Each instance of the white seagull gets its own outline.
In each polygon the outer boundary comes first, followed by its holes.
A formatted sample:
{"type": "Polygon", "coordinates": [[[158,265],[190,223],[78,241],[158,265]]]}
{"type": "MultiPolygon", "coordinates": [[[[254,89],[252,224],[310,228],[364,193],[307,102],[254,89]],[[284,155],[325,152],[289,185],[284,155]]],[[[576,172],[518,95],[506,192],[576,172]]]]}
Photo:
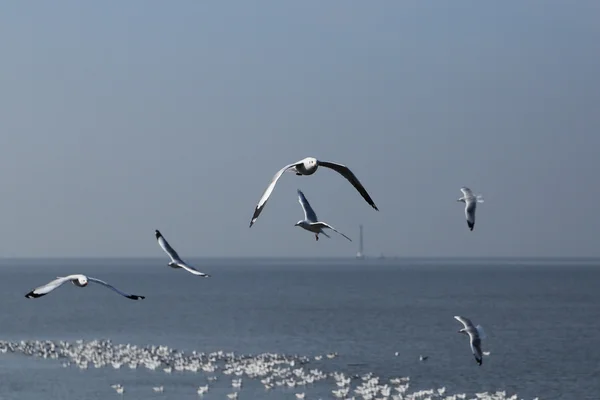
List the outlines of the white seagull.
{"type": "Polygon", "coordinates": [[[205,277],[210,277],[210,275],[204,273],[199,271],[181,259],[177,253],[169,244],[160,232],[159,230],[155,230],[155,235],[161,248],[164,250],[171,259],[171,262],[167,263],[172,268],[182,268],[191,273],[198,276],[205,277]]]}
{"type": "Polygon", "coordinates": [[[141,296],[129,294],[123,292],[109,284],[101,280],[80,274],[74,274],[64,277],[58,277],[54,280],[29,292],[24,296],[27,298],[38,298],[47,294],[69,281],[75,285],[81,287],[87,286],[89,282],[97,283],[106,287],[129,299],[135,300],[144,299],[146,296],[141,296]]]}
{"type": "Polygon", "coordinates": [[[485,333],[480,325],[474,326],[472,322],[467,318],[460,316],[454,316],[454,318],[463,324],[465,327],[457,332],[469,335],[470,341],[470,345],[473,353],[478,364],[482,366],[482,357],[481,340],[485,337],[485,333]]]}
{"type": "Polygon", "coordinates": [[[359,192],[362,196],[374,209],[378,211],[377,207],[365,189],[360,182],[347,166],[330,162],[320,161],[312,157],[307,158],[286,166],[279,170],[274,176],[272,180],[260,199],[256,207],[250,223],[250,227],[254,224],[262,211],[275,187],[277,182],[284,172],[289,171],[293,172],[297,175],[311,175],[315,173],[319,166],[326,167],[335,170],[347,179],[359,192]]]}
{"type": "Polygon", "coordinates": [[[349,237],[344,234],[340,232],[330,225],[324,222],[320,222],[311,206],[301,190],[297,190],[298,195],[298,199],[303,209],[304,213],[304,220],[301,220],[296,223],[295,226],[299,226],[306,230],[314,233],[317,241],[319,238],[318,236],[320,232],[327,237],[330,237],[324,232],[323,228],[327,228],[332,230],[343,236],[350,241],[352,241],[349,237]]]}
{"type": "Polygon", "coordinates": [[[475,222],[475,214],[477,203],[483,203],[484,201],[481,195],[474,196],[470,188],[463,187],[460,189],[464,195],[456,201],[465,203],[465,214],[468,226],[472,232],[474,228],[475,222]]]}

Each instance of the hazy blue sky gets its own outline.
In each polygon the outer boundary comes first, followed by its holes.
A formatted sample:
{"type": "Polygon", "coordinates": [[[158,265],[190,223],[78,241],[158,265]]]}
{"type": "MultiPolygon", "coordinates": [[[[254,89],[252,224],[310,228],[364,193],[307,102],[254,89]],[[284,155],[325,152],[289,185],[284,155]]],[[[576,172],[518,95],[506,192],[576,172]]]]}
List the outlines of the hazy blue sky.
{"type": "Polygon", "coordinates": [[[399,1],[206,2],[202,1],[71,1],[43,2],[9,1],[0,5],[0,154],[2,205],[0,256],[163,256],[154,239],[153,229],[159,229],[183,256],[351,256],[357,251],[359,222],[364,224],[366,253],[408,256],[600,256],[599,180],[600,162],[600,3],[596,1],[467,1],[445,2],[399,1]],[[381,210],[373,211],[348,182],[331,170],[322,169],[310,177],[283,176],[256,225],[248,229],[254,207],[276,170],[309,155],[351,166],[381,210]],[[295,189],[302,189],[320,217],[354,238],[353,244],[340,237],[318,240],[294,224],[303,217],[295,189]],[[475,231],[469,232],[458,198],[463,184],[484,195],[486,202],[479,206],[475,231]]]}

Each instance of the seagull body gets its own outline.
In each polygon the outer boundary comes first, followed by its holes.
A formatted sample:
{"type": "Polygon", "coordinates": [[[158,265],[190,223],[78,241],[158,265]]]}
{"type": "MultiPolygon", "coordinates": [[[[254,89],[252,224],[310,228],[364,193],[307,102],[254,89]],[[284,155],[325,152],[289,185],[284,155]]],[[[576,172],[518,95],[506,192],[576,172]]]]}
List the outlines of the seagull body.
{"type": "Polygon", "coordinates": [[[26,298],[39,298],[49,293],[69,281],[79,287],[85,287],[90,282],[96,283],[108,288],[125,297],[134,300],[144,299],[145,296],[134,295],[125,293],[105,282],[96,278],[86,276],[82,274],[75,274],[64,277],[60,277],[42,286],[36,288],[25,295],[26,298]]]}
{"type": "Polygon", "coordinates": [[[460,189],[464,196],[460,198],[456,201],[465,203],[465,214],[468,226],[471,231],[473,231],[475,222],[475,214],[477,203],[483,203],[484,201],[482,196],[480,195],[475,196],[470,189],[466,187],[463,187],[460,189]]]}
{"type": "Polygon", "coordinates": [[[187,271],[195,275],[203,277],[210,277],[210,275],[204,273],[199,271],[181,259],[177,252],[173,249],[159,231],[155,229],[155,235],[160,246],[170,258],[172,260],[168,264],[169,267],[174,268],[182,268],[187,271]]]}
{"type": "Polygon", "coordinates": [[[318,221],[316,214],[308,201],[301,190],[297,189],[298,197],[299,202],[303,209],[304,213],[304,220],[301,220],[296,223],[295,226],[299,226],[306,230],[314,233],[317,241],[319,238],[318,236],[320,232],[327,237],[330,237],[324,231],[323,229],[330,229],[334,231],[343,236],[350,241],[352,241],[349,237],[342,233],[338,231],[330,225],[324,222],[318,221]]]}
{"type": "Polygon", "coordinates": [[[474,326],[472,322],[467,318],[460,316],[454,316],[454,318],[463,324],[465,327],[457,332],[469,335],[471,349],[476,360],[479,365],[482,365],[482,358],[481,341],[483,334],[483,330],[481,326],[474,326]]]}
{"type": "Polygon", "coordinates": [[[256,207],[250,223],[250,228],[254,224],[265,206],[279,179],[286,171],[290,171],[299,176],[304,175],[306,176],[314,174],[320,166],[332,169],[344,176],[359,192],[365,200],[369,204],[376,210],[378,209],[366,190],[349,168],[344,165],[330,162],[320,161],[312,157],[307,158],[286,166],[279,170],[274,176],[272,180],[260,199],[256,207]]]}

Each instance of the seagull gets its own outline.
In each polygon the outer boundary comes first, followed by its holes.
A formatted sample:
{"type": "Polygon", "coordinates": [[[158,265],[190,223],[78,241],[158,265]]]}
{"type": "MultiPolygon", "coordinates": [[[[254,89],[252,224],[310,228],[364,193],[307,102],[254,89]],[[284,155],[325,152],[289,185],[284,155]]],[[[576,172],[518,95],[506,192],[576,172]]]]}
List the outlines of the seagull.
{"type": "Polygon", "coordinates": [[[38,298],[47,294],[69,281],[75,285],[81,287],[87,286],[89,282],[97,283],[106,287],[129,299],[135,300],[144,299],[146,296],[141,296],[129,294],[123,292],[102,280],[80,274],[75,274],[64,277],[58,277],[54,280],[29,292],[24,296],[27,298],[38,298]]]}
{"type": "Polygon", "coordinates": [[[287,165],[278,171],[274,176],[272,180],[260,199],[256,207],[250,223],[250,228],[254,224],[265,206],[270,196],[274,189],[277,182],[284,172],[289,171],[293,172],[297,175],[311,175],[315,173],[319,166],[326,167],[335,170],[347,179],[359,192],[362,196],[375,210],[379,211],[377,207],[369,195],[356,176],[352,173],[350,169],[344,165],[331,162],[320,161],[312,157],[308,157],[295,163],[287,165]]]}
{"type": "Polygon", "coordinates": [[[454,318],[463,324],[464,328],[458,331],[458,333],[468,334],[470,341],[470,345],[473,353],[478,364],[482,366],[482,358],[481,341],[485,336],[483,329],[480,325],[474,326],[472,322],[467,318],[460,316],[454,316],[454,318]]]}
{"type": "Polygon", "coordinates": [[[474,196],[471,190],[465,186],[460,189],[464,195],[456,201],[465,203],[465,214],[468,226],[472,232],[473,231],[475,222],[475,214],[477,203],[483,203],[484,201],[481,195],[474,196]]]}
{"type": "Polygon", "coordinates": [[[177,253],[169,244],[160,232],[159,230],[155,230],[155,235],[161,248],[164,250],[171,259],[168,265],[172,268],[182,268],[195,275],[203,277],[210,277],[210,275],[201,272],[191,266],[181,259],[177,253]]]}
{"type": "Polygon", "coordinates": [[[321,233],[327,237],[330,237],[324,232],[323,228],[327,228],[332,230],[343,236],[350,241],[352,241],[349,237],[342,233],[336,230],[335,228],[324,222],[320,222],[311,206],[301,190],[297,189],[298,197],[299,202],[303,209],[304,213],[304,220],[301,220],[296,223],[295,226],[299,226],[306,230],[314,233],[317,241],[319,240],[318,234],[321,233]]]}

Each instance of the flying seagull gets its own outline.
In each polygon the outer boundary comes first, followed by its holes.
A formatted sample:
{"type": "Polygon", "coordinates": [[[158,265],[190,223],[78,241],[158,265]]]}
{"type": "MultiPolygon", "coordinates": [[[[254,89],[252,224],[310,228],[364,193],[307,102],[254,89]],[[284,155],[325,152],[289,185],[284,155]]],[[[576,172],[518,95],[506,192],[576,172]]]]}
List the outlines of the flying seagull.
{"type": "Polygon", "coordinates": [[[155,235],[161,248],[164,250],[171,259],[168,265],[172,268],[182,268],[195,275],[203,277],[210,277],[210,275],[204,273],[199,271],[181,259],[177,253],[169,244],[160,232],[159,230],[155,230],[155,235]]]}
{"type": "Polygon", "coordinates": [[[374,209],[378,211],[377,207],[363,186],[349,168],[343,165],[331,162],[320,161],[312,157],[307,158],[286,166],[279,170],[274,176],[272,180],[260,199],[256,207],[250,223],[250,227],[254,224],[265,206],[270,196],[274,189],[277,182],[284,172],[289,171],[293,172],[297,175],[311,175],[315,173],[320,166],[332,169],[336,171],[346,178],[359,192],[362,196],[374,209]]]}
{"type": "Polygon", "coordinates": [[[144,299],[146,296],[141,296],[129,294],[123,292],[109,284],[101,280],[80,274],[74,274],[64,277],[58,277],[54,280],[29,292],[24,296],[27,298],[38,298],[47,294],[69,281],[75,285],[81,287],[87,286],[89,282],[97,283],[106,287],[129,299],[135,300],[144,299]]]}
{"type": "Polygon", "coordinates": [[[454,316],[454,318],[463,324],[465,327],[457,332],[469,335],[470,341],[470,345],[476,361],[480,365],[482,365],[482,359],[481,340],[486,337],[483,329],[480,325],[474,326],[472,322],[467,318],[460,316],[454,316]]]}
{"type": "Polygon", "coordinates": [[[475,224],[475,214],[477,203],[483,203],[484,201],[481,195],[474,196],[471,190],[465,186],[460,189],[464,195],[456,201],[465,203],[465,214],[468,226],[472,232],[475,224]]]}
{"type": "Polygon", "coordinates": [[[299,226],[306,230],[314,233],[317,241],[319,238],[318,236],[320,232],[327,237],[330,237],[324,231],[323,229],[330,229],[334,231],[343,236],[350,241],[352,241],[349,237],[335,229],[335,228],[324,222],[320,222],[311,206],[301,190],[297,190],[298,195],[298,199],[303,209],[304,213],[304,220],[301,220],[296,223],[295,226],[299,226]]]}

